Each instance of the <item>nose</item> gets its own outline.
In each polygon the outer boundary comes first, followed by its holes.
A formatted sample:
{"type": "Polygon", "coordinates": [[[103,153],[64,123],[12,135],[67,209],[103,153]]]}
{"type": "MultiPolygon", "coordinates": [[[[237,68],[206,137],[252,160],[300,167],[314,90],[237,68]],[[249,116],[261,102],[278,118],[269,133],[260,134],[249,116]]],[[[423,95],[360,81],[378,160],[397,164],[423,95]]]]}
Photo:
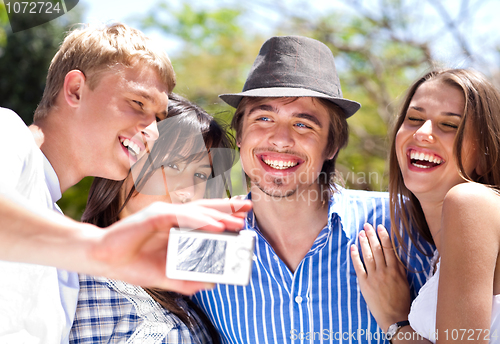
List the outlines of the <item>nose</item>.
{"type": "Polygon", "coordinates": [[[431,120],[427,120],[417,129],[413,136],[417,140],[423,142],[434,142],[433,130],[433,126],[431,120]]]}
{"type": "Polygon", "coordinates": [[[292,135],[291,128],[285,123],[281,124],[279,122],[269,139],[271,144],[277,148],[289,148],[293,146],[294,142],[292,135]]]}
{"type": "Polygon", "coordinates": [[[155,120],[152,122],[141,131],[147,141],[154,141],[158,139],[159,135],[159,133],[156,120],[155,120]]]}
{"type": "Polygon", "coordinates": [[[182,188],[183,189],[178,189],[174,191],[174,193],[181,202],[184,203],[191,201],[193,199],[195,190],[195,186],[194,185],[190,185],[182,188]]]}

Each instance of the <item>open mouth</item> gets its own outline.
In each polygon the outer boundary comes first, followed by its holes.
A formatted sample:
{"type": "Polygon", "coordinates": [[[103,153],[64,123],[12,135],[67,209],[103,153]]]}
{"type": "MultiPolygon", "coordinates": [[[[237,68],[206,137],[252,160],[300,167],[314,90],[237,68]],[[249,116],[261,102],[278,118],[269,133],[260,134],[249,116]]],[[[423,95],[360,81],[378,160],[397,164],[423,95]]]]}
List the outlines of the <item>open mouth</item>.
{"type": "Polygon", "coordinates": [[[443,159],[436,155],[427,153],[419,152],[412,150],[411,150],[409,155],[410,157],[410,161],[413,166],[424,169],[427,169],[441,165],[444,161],[443,159]]]}
{"type": "Polygon", "coordinates": [[[126,148],[131,155],[131,156],[135,157],[139,155],[141,151],[141,148],[136,144],[132,141],[128,139],[120,138],[120,141],[122,145],[126,148]]]}
{"type": "Polygon", "coordinates": [[[267,165],[275,169],[282,170],[283,170],[297,166],[300,163],[296,161],[271,160],[269,159],[262,159],[263,162],[267,165]]]}

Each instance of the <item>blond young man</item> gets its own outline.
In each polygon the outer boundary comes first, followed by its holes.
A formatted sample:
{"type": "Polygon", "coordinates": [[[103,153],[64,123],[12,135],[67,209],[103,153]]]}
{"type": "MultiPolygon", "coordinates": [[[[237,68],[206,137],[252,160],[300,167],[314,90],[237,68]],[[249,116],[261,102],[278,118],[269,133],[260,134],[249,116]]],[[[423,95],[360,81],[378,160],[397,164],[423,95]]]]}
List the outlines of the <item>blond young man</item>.
{"type": "MultiPolygon", "coordinates": [[[[242,227],[242,220],[219,211],[229,209],[229,202],[216,202],[196,204],[178,206],[158,203],[106,230],[73,221],[60,215],[56,202],[63,192],[86,176],[96,176],[119,180],[126,177],[131,165],[158,136],[156,121],[165,118],[169,94],[175,86],[175,77],[169,58],[139,31],[118,23],[107,27],[90,27],[75,30],[68,35],[51,63],[44,95],[35,113],[34,122],[28,129],[13,111],[0,108],[0,144],[5,150],[0,171],[0,260],[0,343],[67,343],[69,330],[73,321],[79,288],[77,274],[68,270],[120,279],[131,283],[165,288],[190,293],[202,288],[204,284],[167,280],[164,273],[168,229],[173,226],[203,227],[211,230],[234,229],[242,227]],[[59,269],[46,266],[21,263],[32,263],[55,266],[59,269]]],[[[233,203],[236,208],[246,210],[250,203],[233,203]]]]}

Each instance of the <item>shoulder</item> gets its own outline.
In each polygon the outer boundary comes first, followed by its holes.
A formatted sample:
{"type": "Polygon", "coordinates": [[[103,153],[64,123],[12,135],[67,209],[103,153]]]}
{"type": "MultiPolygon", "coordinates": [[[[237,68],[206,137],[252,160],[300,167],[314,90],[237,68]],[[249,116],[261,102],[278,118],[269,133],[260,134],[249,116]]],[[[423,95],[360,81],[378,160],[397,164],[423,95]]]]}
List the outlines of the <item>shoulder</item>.
{"type": "Polygon", "coordinates": [[[348,237],[355,238],[366,222],[370,223],[376,227],[379,223],[389,229],[390,225],[389,204],[389,198],[387,193],[383,192],[344,189],[338,188],[336,192],[332,195],[330,202],[329,215],[329,226],[335,225],[334,219],[337,217],[341,222],[348,237]]]}
{"type": "Polygon", "coordinates": [[[338,188],[331,197],[330,202],[330,213],[337,213],[342,216],[342,214],[363,213],[370,212],[383,213],[388,213],[389,207],[389,198],[388,193],[384,192],[344,189],[338,188]]]}
{"type": "MultiPolygon", "coordinates": [[[[489,187],[475,182],[466,182],[453,187],[446,195],[443,204],[442,222],[445,228],[453,228],[453,234],[449,233],[449,235],[457,235],[469,238],[482,238],[483,241],[494,240],[500,234],[500,230],[493,229],[500,229],[500,213],[498,210],[500,207],[500,195],[489,187]]],[[[444,231],[445,236],[449,231],[444,231]]]]}
{"type": "Polygon", "coordinates": [[[482,184],[473,182],[465,182],[455,186],[449,190],[444,199],[443,207],[461,209],[468,212],[475,211],[481,212],[495,206],[496,210],[500,204],[500,199],[499,194],[492,189],[482,184]]]}
{"type": "Polygon", "coordinates": [[[389,200],[388,193],[382,192],[359,190],[355,190],[338,188],[331,197],[330,202],[330,213],[338,213],[341,217],[349,214],[363,217],[362,212],[367,216],[372,213],[383,214],[388,213],[389,207],[389,200]]]}
{"type": "Polygon", "coordinates": [[[32,137],[31,133],[29,129],[20,117],[13,111],[9,109],[0,107],[0,126],[1,130],[0,141],[9,143],[11,146],[13,142],[17,142],[21,143],[28,137],[32,137]]]}
{"type": "Polygon", "coordinates": [[[337,189],[332,196],[333,200],[343,199],[364,200],[388,200],[390,195],[386,192],[372,191],[361,190],[349,189],[345,189],[337,186],[337,189]]]}
{"type": "Polygon", "coordinates": [[[7,124],[18,126],[22,126],[26,127],[26,126],[18,114],[11,110],[6,108],[0,107],[0,123],[9,125],[7,124]]]}
{"type": "Polygon", "coordinates": [[[79,298],[73,324],[71,330],[69,337],[71,343],[108,342],[112,338],[126,340],[129,335],[135,331],[136,327],[140,324],[140,320],[132,303],[125,297],[108,286],[109,279],[81,274],[79,275],[80,285],[79,298]],[[119,324],[121,331],[115,331],[119,324]]]}

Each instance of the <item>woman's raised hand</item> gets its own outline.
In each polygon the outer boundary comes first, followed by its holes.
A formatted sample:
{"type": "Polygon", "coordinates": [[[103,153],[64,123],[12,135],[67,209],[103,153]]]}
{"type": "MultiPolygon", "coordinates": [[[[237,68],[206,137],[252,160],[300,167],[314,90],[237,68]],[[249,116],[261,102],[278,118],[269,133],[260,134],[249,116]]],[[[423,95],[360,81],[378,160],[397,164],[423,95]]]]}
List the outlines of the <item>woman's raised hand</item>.
{"type": "Polygon", "coordinates": [[[409,285],[406,276],[405,269],[403,265],[396,256],[389,234],[383,225],[379,225],[377,229],[378,235],[373,227],[368,223],[364,225],[364,230],[359,233],[359,243],[363,257],[363,262],[356,244],[351,246],[351,256],[361,291],[372,314],[383,331],[386,332],[391,324],[408,319],[411,301],[409,285]]]}

